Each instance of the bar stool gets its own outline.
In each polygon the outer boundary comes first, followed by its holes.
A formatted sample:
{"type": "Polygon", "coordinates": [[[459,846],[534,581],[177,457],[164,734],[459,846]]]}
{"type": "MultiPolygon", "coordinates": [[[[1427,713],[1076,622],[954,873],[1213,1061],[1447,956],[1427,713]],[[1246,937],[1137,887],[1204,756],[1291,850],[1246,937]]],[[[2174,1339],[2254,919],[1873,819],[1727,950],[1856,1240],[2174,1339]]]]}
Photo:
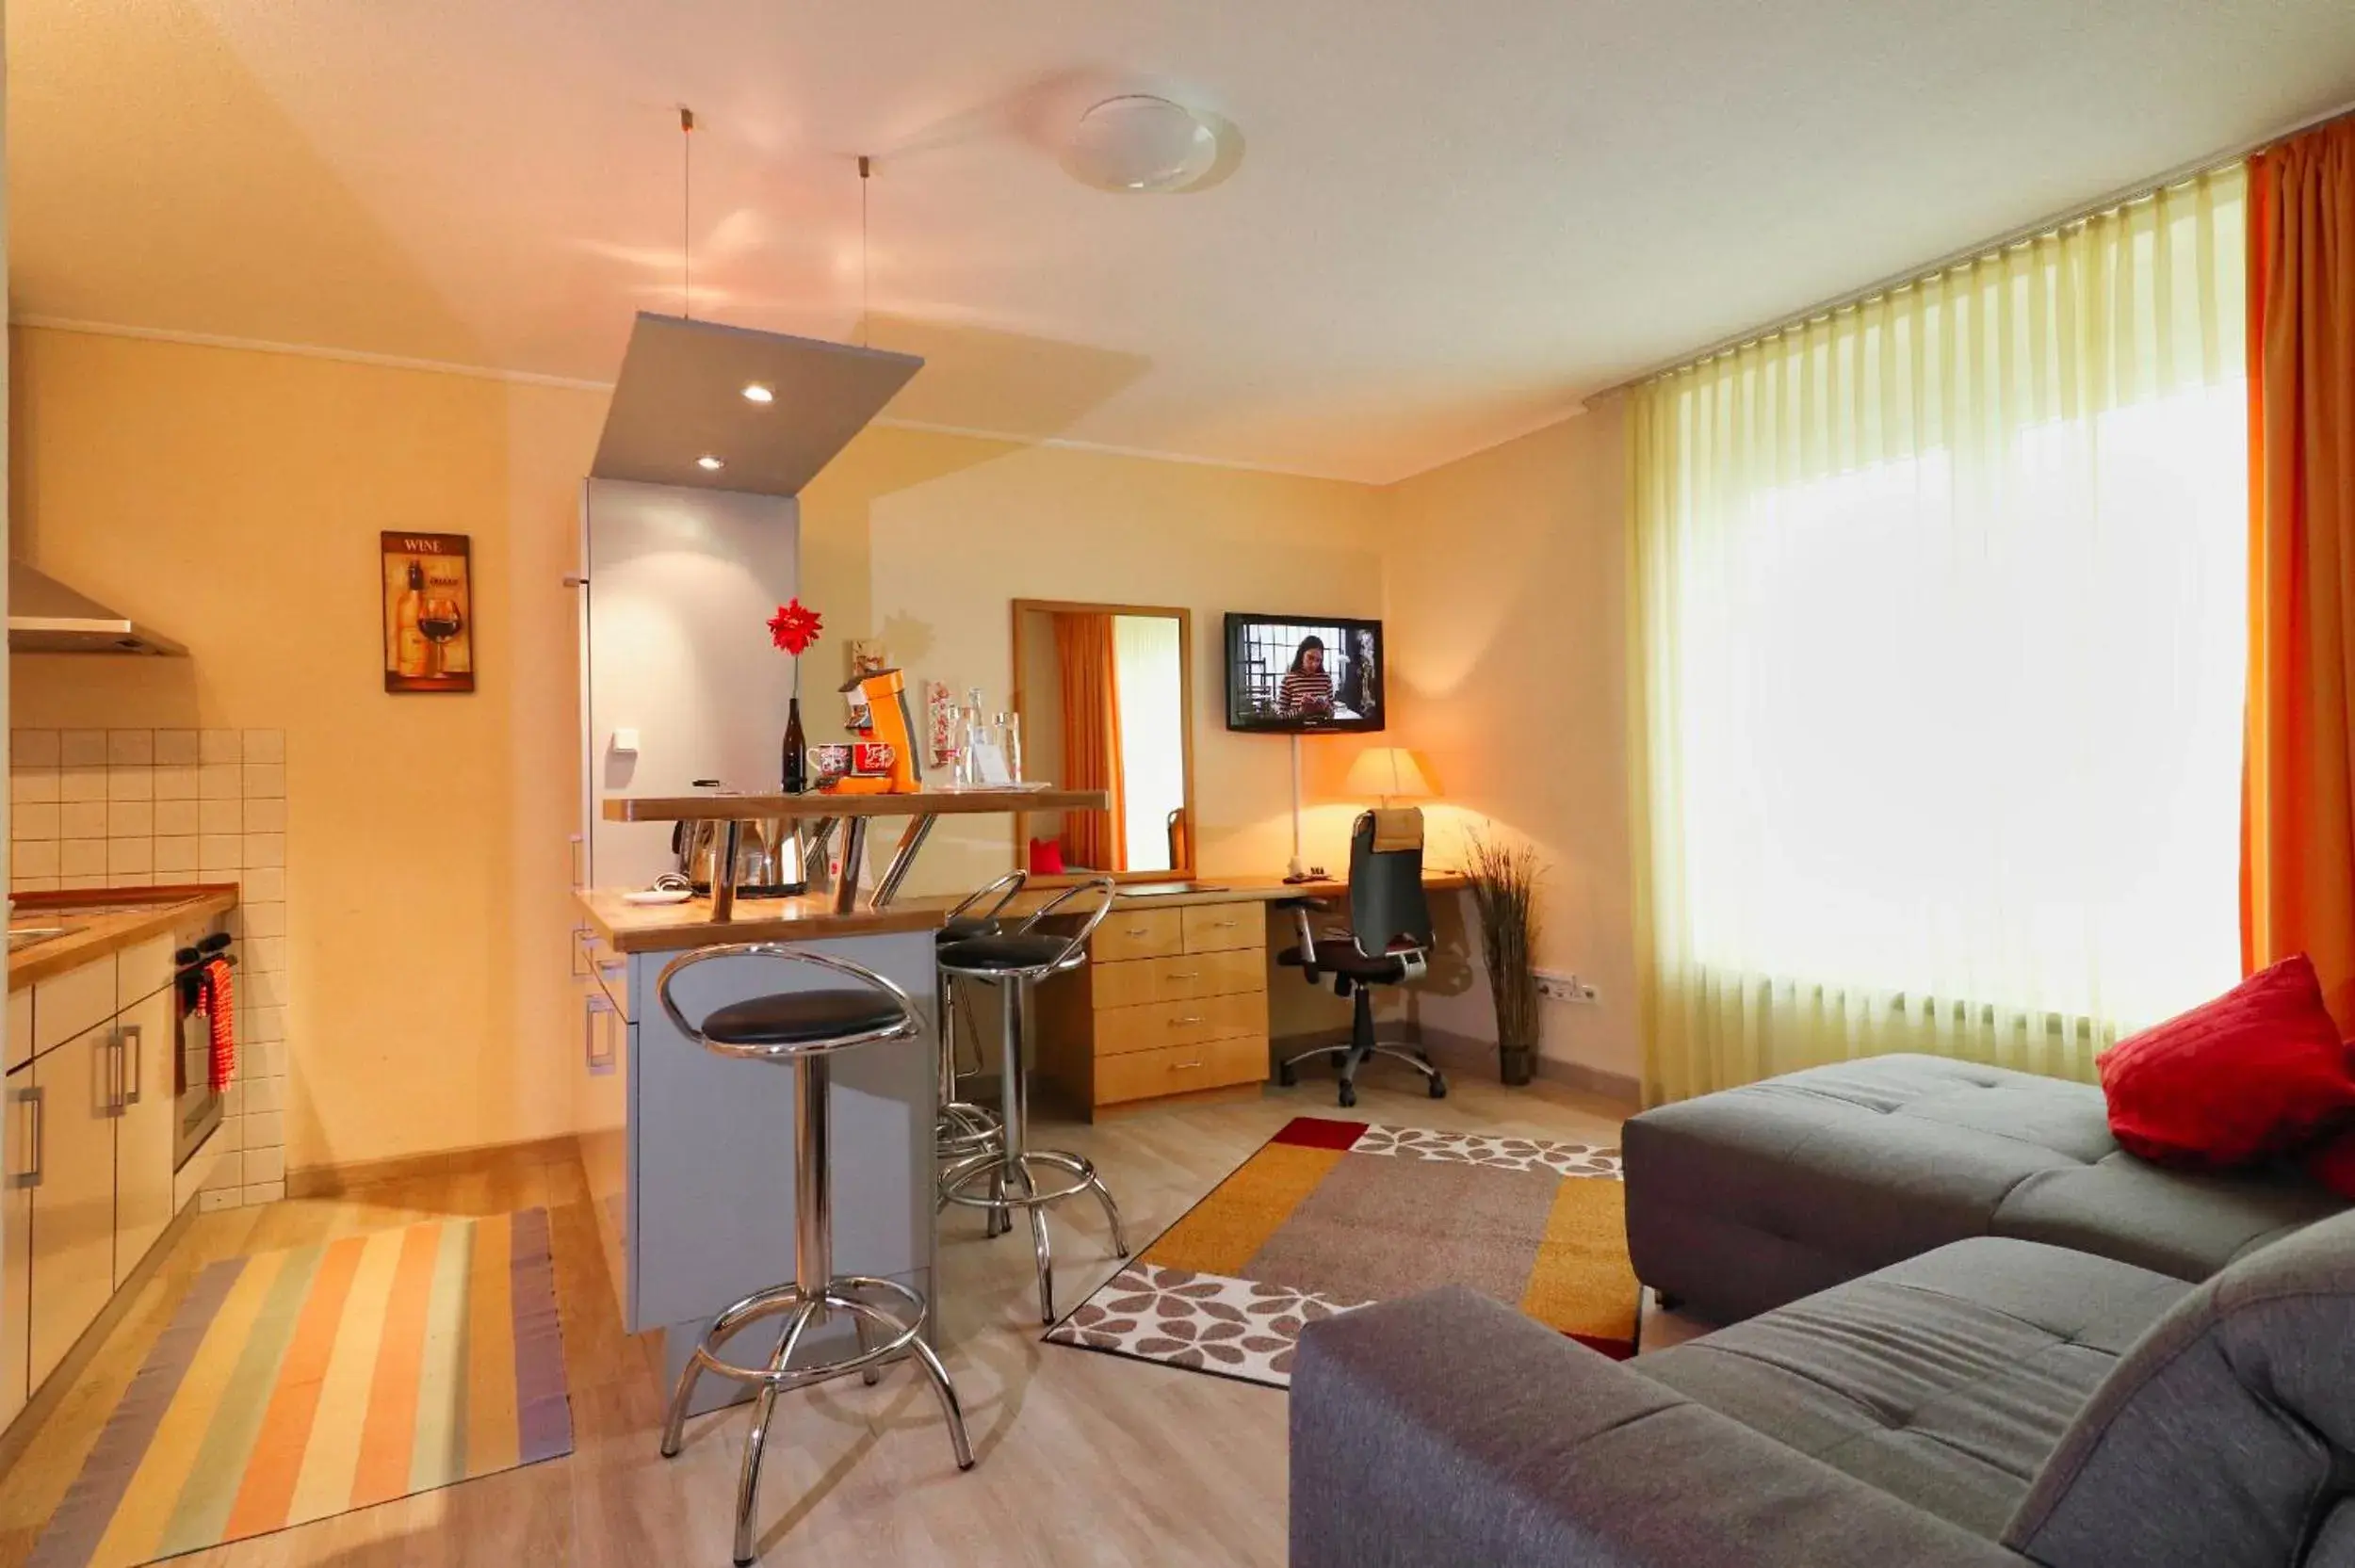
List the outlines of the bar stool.
{"type": "Polygon", "coordinates": [[[896,1280],[832,1273],[829,1060],[834,1052],[919,1036],[922,1026],[908,994],[883,976],[839,958],[776,944],[713,946],[684,954],[665,966],[656,987],[660,1007],[682,1034],[717,1056],[789,1066],[794,1073],[795,1255],[793,1282],[756,1291],[726,1308],[699,1340],[674,1389],[659,1449],[666,1459],[677,1455],[692,1390],[705,1371],[759,1388],[738,1484],[734,1551],[739,1567],[752,1562],[755,1504],[764,1445],[777,1395],[859,1370],[873,1383],[879,1364],[905,1352],[917,1358],[939,1398],[960,1471],[975,1464],[954,1386],[935,1351],[922,1337],[929,1306],[921,1294],[896,1280]],[[689,1023],[672,995],[675,978],[695,965],[722,959],[766,959],[834,972],[857,985],[757,996],[715,1008],[697,1025],[689,1023]],[[793,1366],[792,1359],[806,1330],[837,1312],[852,1316],[859,1336],[857,1354],[793,1366]],[[745,1366],[723,1359],[719,1348],[745,1324],[781,1314],[786,1319],[767,1366],[745,1366]],[[899,1311],[859,1298],[859,1291],[898,1297],[906,1306],[899,1311]],[[870,1342],[870,1327],[885,1337],[870,1342]]]}
{"type": "MultiPolygon", "coordinates": [[[[939,1112],[935,1132],[935,1157],[949,1162],[997,1151],[1001,1134],[1001,1118],[988,1107],[962,1100],[955,1042],[956,1002],[953,975],[943,969],[936,974],[940,1016],[939,1112]]],[[[936,951],[975,937],[1003,934],[999,915],[1026,884],[1028,872],[1016,869],[975,891],[950,911],[936,935],[936,951]]],[[[993,1215],[991,1235],[996,1235],[1000,1216],[993,1215]]]]}
{"type": "Polygon", "coordinates": [[[1054,1323],[1050,1249],[1044,1211],[1057,1202],[1092,1189],[1105,1210],[1116,1254],[1125,1259],[1130,1253],[1114,1200],[1091,1163],[1080,1155],[1027,1148],[1028,1089],[1022,1063],[1023,1023],[1031,988],[1040,980],[1086,963],[1086,942],[1109,913],[1118,892],[1113,878],[1102,878],[1068,888],[1010,931],[971,937],[938,949],[936,962],[942,974],[1001,989],[1001,1135],[997,1148],[960,1158],[941,1174],[940,1202],[986,1210],[990,1236],[1011,1227],[1011,1213],[1017,1208],[1028,1213],[1033,1238],[1043,1323],[1054,1323]],[[1039,923],[1079,894],[1094,890],[1102,900],[1075,936],[1065,937],[1034,931],[1039,923]],[[1061,1179],[1059,1185],[1041,1185],[1047,1172],[1061,1179]]]}

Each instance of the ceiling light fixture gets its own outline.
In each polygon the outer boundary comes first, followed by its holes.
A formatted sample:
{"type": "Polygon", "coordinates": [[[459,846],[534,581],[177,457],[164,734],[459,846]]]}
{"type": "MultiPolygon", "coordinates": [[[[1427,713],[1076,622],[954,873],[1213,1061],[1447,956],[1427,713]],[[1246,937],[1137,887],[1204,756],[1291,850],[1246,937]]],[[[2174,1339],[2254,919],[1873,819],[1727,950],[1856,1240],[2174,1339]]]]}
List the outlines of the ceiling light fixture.
{"type": "Polygon", "coordinates": [[[1074,177],[1096,188],[1122,193],[1175,193],[1193,187],[1211,172],[1220,155],[1219,136],[1210,123],[1184,105],[1158,95],[1136,93],[1108,98],[1086,109],[1074,128],[1064,165],[1074,177]]]}
{"type": "Polygon", "coordinates": [[[696,461],[699,467],[708,472],[717,472],[724,467],[724,461],[716,455],[706,454],[697,458],[696,461]]]}
{"type": "Polygon", "coordinates": [[[747,401],[763,405],[771,404],[775,398],[772,389],[763,383],[747,383],[741,390],[741,395],[747,401]]]}

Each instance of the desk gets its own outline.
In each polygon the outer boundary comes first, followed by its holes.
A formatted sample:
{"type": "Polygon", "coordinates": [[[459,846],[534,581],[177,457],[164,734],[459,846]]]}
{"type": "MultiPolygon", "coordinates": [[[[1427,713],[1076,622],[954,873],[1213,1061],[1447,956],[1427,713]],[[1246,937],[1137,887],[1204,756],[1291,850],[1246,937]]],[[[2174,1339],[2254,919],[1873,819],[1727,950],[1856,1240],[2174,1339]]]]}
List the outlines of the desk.
{"type": "MultiPolygon", "coordinates": [[[[1346,901],[1347,884],[1335,879],[1295,884],[1263,878],[1201,879],[1178,890],[1124,895],[1090,941],[1090,963],[1039,987],[1035,1070],[1056,1086],[1074,1110],[1090,1118],[1195,1100],[1254,1096],[1268,1075],[1270,953],[1291,944],[1290,917],[1271,943],[1270,919],[1282,900],[1304,897],[1346,901]]],[[[1460,874],[1435,872],[1423,879],[1427,892],[1449,891],[1469,885],[1460,874]]]]}

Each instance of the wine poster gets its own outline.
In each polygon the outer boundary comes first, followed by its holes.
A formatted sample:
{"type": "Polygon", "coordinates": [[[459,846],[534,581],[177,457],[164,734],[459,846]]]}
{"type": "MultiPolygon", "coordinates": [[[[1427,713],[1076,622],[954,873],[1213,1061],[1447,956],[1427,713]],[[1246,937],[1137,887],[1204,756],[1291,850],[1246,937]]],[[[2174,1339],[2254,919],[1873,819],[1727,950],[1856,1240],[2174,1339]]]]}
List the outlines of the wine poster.
{"type": "Polygon", "coordinates": [[[420,534],[386,531],[381,534],[385,691],[392,693],[473,691],[475,687],[469,536],[450,534],[420,534]]]}

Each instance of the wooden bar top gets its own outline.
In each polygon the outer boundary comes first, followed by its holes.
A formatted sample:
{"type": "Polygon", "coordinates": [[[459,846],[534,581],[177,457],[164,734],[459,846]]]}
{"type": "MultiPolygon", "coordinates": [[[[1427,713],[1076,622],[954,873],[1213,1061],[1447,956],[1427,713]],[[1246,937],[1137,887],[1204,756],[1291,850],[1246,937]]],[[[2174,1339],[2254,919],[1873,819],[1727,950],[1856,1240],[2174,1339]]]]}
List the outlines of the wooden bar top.
{"type": "Polygon", "coordinates": [[[236,908],[238,899],[235,885],[208,885],[18,895],[11,925],[19,929],[59,926],[78,929],[10,954],[8,961],[8,988],[11,992],[57,977],[136,944],[236,908]]]}
{"type": "MultiPolygon", "coordinates": [[[[781,899],[737,898],[735,918],[714,923],[708,898],[698,897],[672,905],[633,905],[617,889],[596,889],[576,894],[581,907],[605,942],[617,952],[665,951],[720,944],[816,940],[936,929],[958,899],[949,897],[902,898],[879,912],[863,907],[848,914],[837,913],[829,894],[781,899]]],[[[1347,882],[1332,879],[1295,884],[1268,877],[1209,878],[1132,884],[1119,896],[1120,907],[1172,907],[1247,901],[1272,903],[1293,897],[1345,898],[1347,882]]],[[[1023,915],[1064,890],[1062,884],[1027,892],[1012,903],[1010,913],[1023,915]]],[[[1469,881],[1457,871],[1428,871],[1423,879],[1426,891],[1460,891],[1469,881]]],[[[1092,907],[1092,895],[1082,893],[1064,907],[1080,913],[1092,907]]]]}
{"type": "Polygon", "coordinates": [[[619,822],[970,815],[997,813],[1106,809],[1110,795],[1102,790],[1010,789],[928,790],[894,795],[835,794],[818,790],[799,795],[759,794],[609,798],[601,802],[603,819],[619,822]]]}

